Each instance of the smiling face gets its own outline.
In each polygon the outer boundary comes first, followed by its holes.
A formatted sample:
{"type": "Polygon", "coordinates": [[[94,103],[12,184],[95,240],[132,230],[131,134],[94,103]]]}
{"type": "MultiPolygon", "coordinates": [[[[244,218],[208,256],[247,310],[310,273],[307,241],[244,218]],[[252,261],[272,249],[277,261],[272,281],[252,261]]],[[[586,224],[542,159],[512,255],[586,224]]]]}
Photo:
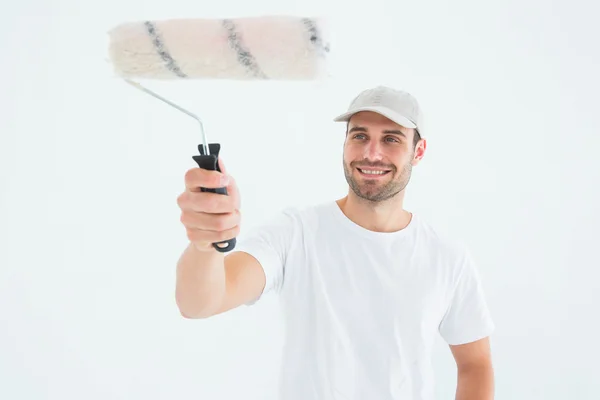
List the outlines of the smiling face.
{"type": "Polygon", "coordinates": [[[352,116],[349,122],[345,140],[343,160],[345,176],[352,192],[360,198],[373,202],[379,202],[388,200],[404,190],[410,180],[412,169],[422,157],[425,147],[425,141],[420,139],[415,146],[414,140],[415,130],[401,126],[381,115],[373,112],[359,112],[352,116]]]}

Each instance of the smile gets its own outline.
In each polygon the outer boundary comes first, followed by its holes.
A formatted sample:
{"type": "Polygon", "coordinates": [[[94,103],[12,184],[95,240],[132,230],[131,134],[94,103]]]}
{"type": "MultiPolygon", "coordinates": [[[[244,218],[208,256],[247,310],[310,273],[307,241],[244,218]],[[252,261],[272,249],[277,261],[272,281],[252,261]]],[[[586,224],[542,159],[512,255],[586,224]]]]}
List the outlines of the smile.
{"type": "Polygon", "coordinates": [[[358,171],[363,175],[372,177],[377,176],[381,176],[385,175],[390,172],[390,170],[372,169],[367,169],[357,168],[358,171]]]}

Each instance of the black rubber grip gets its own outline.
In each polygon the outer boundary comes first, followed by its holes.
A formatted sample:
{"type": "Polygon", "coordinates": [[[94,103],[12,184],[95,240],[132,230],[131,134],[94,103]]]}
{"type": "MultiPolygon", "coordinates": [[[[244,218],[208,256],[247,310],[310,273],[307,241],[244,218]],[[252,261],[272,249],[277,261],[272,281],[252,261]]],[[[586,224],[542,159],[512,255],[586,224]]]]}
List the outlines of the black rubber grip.
{"type": "MultiPolygon", "coordinates": [[[[218,163],[218,159],[220,148],[220,143],[209,143],[209,155],[205,155],[203,145],[198,145],[198,148],[200,155],[196,155],[192,157],[196,162],[200,168],[210,170],[222,172],[219,167],[218,163]]],[[[228,252],[234,249],[236,245],[236,237],[222,242],[213,243],[213,247],[218,251],[223,253],[228,252]]],[[[220,188],[201,188],[201,192],[209,192],[227,195],[227,191],[225,187],[220,188]]]]}

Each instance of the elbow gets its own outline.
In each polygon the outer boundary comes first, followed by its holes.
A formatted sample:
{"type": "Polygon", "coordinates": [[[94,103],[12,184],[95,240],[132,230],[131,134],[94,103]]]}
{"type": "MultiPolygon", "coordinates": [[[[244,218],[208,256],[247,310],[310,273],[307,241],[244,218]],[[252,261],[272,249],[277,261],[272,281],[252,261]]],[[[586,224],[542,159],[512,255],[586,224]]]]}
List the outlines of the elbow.
{"type": "Polygon", "coordinates": [[[178,281],[175,291],[175,301],[181,316],[186,319],[206,319],[216,314],[220,308],[223,301],[224,294],[219,291],[218,288],[212,287],[208,290],[205,288],[198,288],[178,281]]]}
{"type": "Polygon", "coordinates": [[[180,310],[180,315],[185,319],[189,319],[193,320],[200,319],[204,319],[209,317],[210,316],[206,314],[196,313],[193,314],[188,312],[181,309],[180,310]]]}
{"type": "Polygon", "coordinates": [[[198,309],[184,308],[178,305],[179,312],[181,316],[185,319],[194,319],[192,320],[201,319],[205,319],[210,317],[215,314],[206,310],[198,309]]]}
{"type": "Polygon", "coordinates": [[[176,304],[178,308],[180,314],[182,318],[189,319],[205,319],[210,317],[215,314],[215,308],[213,304],[199,304],[196,302],[191,302],[186,299],[182,299],[177,296],[176,299],[176,304]]]}

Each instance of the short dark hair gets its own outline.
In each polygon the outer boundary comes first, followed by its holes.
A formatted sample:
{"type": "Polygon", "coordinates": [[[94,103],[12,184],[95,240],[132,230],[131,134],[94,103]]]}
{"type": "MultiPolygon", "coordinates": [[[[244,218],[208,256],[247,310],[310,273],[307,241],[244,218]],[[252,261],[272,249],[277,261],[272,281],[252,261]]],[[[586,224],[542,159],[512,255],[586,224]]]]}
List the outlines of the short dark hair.
{"type": "Polygon", "coordinates": [[[417,145],[421,139],[421,137],[420,133],[418,129],[414,129],[413,146],[414,147],[416,148],[417,145]]]}

